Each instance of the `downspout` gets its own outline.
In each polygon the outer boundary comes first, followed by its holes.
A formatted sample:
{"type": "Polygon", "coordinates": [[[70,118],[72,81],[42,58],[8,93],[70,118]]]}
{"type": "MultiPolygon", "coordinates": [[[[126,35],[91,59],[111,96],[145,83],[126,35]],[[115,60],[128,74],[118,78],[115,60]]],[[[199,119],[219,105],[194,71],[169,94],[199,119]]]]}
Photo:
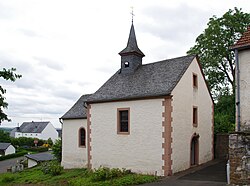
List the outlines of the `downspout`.
{"type": "Polygon", "coordinates": [[[59,118],[59,121],[63,127],[63,123],[61,118],[59,118]]]}
{"type": "MultiPolygon", "coordinates": [[[[61,123],[61,129],[63,132],[63,125],[62,118],[59,118],[59,122],[61,123]]],[[[62,132],[61,134],[61,140],[62,138],[62,132]]],[[[58,136],[59,138],[59,135],[58,136]]]]}
{"type": "Polygon", "coordinates": [[[238,51],[239,50],[235,49],[235,53],[236,67],[236,78],[237,76],[236,85],[236,104],[237,116],[236,120],[237,126],[237,131],[240,131],[241,114],[240,113],[240,73],[239,64],[238,55],[238,51]]]}

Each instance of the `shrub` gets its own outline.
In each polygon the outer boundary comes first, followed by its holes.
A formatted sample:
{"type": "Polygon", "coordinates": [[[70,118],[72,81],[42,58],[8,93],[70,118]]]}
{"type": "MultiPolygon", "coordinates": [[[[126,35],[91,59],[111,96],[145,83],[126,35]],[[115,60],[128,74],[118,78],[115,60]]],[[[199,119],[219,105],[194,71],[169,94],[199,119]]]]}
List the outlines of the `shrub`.
{"type": "Polygon", "coordinates": [[[13,158],[19,157],[23,156],[27,154],[27,151],[23,151],[13,154],[9,154],[5,156],[1,156],[0,159],[0,161],[13,158]]]}
{"type": "Polygon", "coordinates": [[[28,148],[29,151],[34,152],[43,152],[48,151],[48,148],[46,147],[31,147],[33,148],[28,148]]]}
{"type": "Polygon", "coordinates": [[[53,144],[52,150],[53,152],[52,153],[56,158],[58,162],[61,162],[62,156],[62,141],[63,140],[59,139],[57,141],[56,139],[54,146],[53,144]]]}
{"type": "Polygon", "coordinates": [[[49,174],[54,176],[59,175],[62,173],[63,169],[63,167],[56,161],[49,161],[51,162],[46,162],[42,164],[41,169],[44,174],[49,174]]]}
{"type": "Polygon", "coordinates": [[[50,147],[54,146],[53,145],[53,142],[51,138],[50,137],[47,141],[47,143],[49,146],[50,147]]]}
{"type": "Polygon", "coordinates": [[[34,141],[35,139],[38,140],[38,144],[36,145],[41,146],[45,143],[45,140],[35,138],[25,137],[20,137],[18,138],[11,138],[11,142],[14,146],[19,147],[25,147],[23,148],[28,147],[35,146],[34,141]]]}
{"type": "Polygon", "coordinates": [[[92,173],[92,178],[90,178],[94,181],[100,181],[111,180],[111,179],[123,176],[127,174],[130,174],[131,172],[125,169],[113,168],[112,169],[105,167],[101,167],[99,168],[94,170],[93,175],[92,173]]]}

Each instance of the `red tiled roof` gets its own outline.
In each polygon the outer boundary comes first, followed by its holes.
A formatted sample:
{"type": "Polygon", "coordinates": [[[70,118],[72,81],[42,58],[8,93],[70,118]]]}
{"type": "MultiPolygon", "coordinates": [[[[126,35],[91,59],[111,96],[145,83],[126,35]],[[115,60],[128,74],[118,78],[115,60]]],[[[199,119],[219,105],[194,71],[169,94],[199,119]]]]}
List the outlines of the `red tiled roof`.
{"type": "Polygon", "coordinates": [[[237,43],[229,48],[233,49],[238,49],[248,47],[246,48],[250,47],[250,26],[248,26],[247,31],[243,33],[243,34],[240,39],[236,42],[237,43]]]}

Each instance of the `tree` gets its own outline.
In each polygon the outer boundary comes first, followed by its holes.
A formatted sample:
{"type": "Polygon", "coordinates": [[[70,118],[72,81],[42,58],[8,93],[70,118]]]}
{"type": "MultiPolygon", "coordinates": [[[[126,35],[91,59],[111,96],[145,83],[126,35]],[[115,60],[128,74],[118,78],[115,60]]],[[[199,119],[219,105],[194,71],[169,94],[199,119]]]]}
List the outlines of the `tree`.
{"type": "Polygon", "coordinates": [[[242,12],[241,9],[234,8],[234,10],[230,10],[223,15],[222,17],[218,18],[215,16],[209,19],[208,26],[204,31],[204,32],[197,37],[195,45],[186,53],[191,54],[198,54],[205,76],[207,80],[213,96],[216,99],[222,93],[229,91],[234,94],[234,84],[235,80],[234,75],[235,69],[234,52],[229,50],[229,47],[233,45],[240,37],[242,33],[246,30],[248,25],[250,25],[250,14],[242,12]]]}
{"type": "MultiPolygon", "coordinates": [[[[5,95],[6,91],[0,84],[0,125],[1,123],[1,122],[5,120],[10,121],[10,120],[7,116],[3,111],[3,109],[8,107],[8,104],[5,100],[4,93],[5,95]]],[[[16,69],[14,68],[8,69],[2,68],[4,69],[0,71],[0,77],[6,80],[9,80],[13,82],[17,79],[22,77],[21,76],[21,75],[15,73],[16,69]]]]}
{"type": "Polygon", "coordinates": [[[215,105],[214,112],[215,110],[214,119],[214,134],[221,133],[226,133],[231,132],[235,130],[235,98],[234,94],[225,94],[219,96],[218,101],[215,105]]]}
{"type": "Polygon", "coordinates": [[[4,142],[9,143],[11,140],[8,132],[1,130],[0,131],[0,142],[4,142]]]}
{"type": "Polygon", "coordinates": [[[62,156],[62,141],[63,140],[59,139],[57,141],[56,139],[54,146],[53,144],[52,151],[53,151],[52,154],[54,154],[54,155],[58,161],[59,162],[61,162],[62,156]]]}
{"type": "Polygon", "coordinates": [[[47,141],[48,144],[51,148],[53,146],[53,142],[51,138],[50,137],[47,141]]]}

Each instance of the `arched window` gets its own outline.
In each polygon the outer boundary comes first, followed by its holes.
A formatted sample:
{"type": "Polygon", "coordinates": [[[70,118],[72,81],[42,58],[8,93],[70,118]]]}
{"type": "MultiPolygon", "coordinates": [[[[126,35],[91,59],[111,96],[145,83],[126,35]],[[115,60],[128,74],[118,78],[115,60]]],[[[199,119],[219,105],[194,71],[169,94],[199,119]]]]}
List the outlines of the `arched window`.
{"type": "Polygon", "coordinates": [[[79,131],[79,146],[81,147],[85,147],[86,145],[86,132],[84,128],[80,128],[79,131]]]}

